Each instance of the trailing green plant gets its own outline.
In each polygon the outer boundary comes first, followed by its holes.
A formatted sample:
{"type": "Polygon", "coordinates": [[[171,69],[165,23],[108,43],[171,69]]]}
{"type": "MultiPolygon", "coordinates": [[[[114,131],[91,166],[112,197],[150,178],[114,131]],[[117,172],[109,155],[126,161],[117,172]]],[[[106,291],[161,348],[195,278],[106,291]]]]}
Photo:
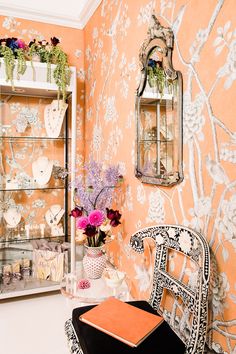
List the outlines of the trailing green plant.
{"type": "Polygon", "coordinates": [[[17,60],[17,77],[18,81],[20,79],[20,75],[23,75],[25,72],[27,67],[26,62],[25,54],[23,50],[24,49],[18,49],[16,50],[17,60]]]}
{"type": "Polygon", "coordinates": [[[61,95],[63,100],[66,100],[66,89],[70,82],[71,73],[69,67],[66,52],[65,54],[59,46],[55,46],[52,50],[52,55],[53,61],[56,65],[56,66],[53,72],[53,76],[56,84],[58,88],[58,99],[59,99],[61,95]]]}
{"type": "Polygon", "coordinates": [[[161,96],[163,95],[165,86],[166,84],[166,78],[164,70],[158,62],[152,59],[149,59],[147,69],[147,73],[149,84],[152,87],[158,87],[158,90],[161,96]]]}
{"type": "Polygon", "coordinates": [[[0,53],[4,60],[5,67],[6,81],[10,81],[13,87],[13,75],[15,64],[15,57],[13,52],[10,48],[3,44],[2,44],[0,48],[0,53]]]}

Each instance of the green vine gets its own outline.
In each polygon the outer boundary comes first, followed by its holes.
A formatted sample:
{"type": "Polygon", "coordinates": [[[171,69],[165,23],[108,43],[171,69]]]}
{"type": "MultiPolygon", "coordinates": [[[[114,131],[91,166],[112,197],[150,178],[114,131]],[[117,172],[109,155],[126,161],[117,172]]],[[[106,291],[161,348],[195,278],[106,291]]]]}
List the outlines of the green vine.
{"type": "Polygon", "coordinates": [[[16,50],[17,58],[17,77],[18,81],[20,79],[20,75],[23,75],[25,72],[27,67],[26,65],[26,61],[24,51],[22,49],[18,49],[16,50]]]}
{"type": "Polygon", "coordinates": [[[161,96],[163,95],[166,82],[166,79],[165,74],[163,68],[159,67],[154,67],[148,66],[147,69],[148,80],[150,87],[158,87],[158,91],[159,91],[161,96]]]}
{"type": "Polygon", "coordinates": [[[5,46],[1,46],[0,49],[0,53],[4,60],[5,65],[6,81],[10,81],[12,86],[14,86],[13,81],[13,73],[15,65],[15,57],[13,52],[9,47],[5,46]]]}
{"type": "Polygon", "coordinates": [[[66,100],[66,89],[70,82],[70,79],[71,75],[67,59],[67,56],[58,45],[52,48],[52,54],[53,62],[55,62],[56,66],[56,67],[53,72],[53,76],[56,84],[58,87],[58,98],[59,100],[61,95],[63,100],[66,100]]]}

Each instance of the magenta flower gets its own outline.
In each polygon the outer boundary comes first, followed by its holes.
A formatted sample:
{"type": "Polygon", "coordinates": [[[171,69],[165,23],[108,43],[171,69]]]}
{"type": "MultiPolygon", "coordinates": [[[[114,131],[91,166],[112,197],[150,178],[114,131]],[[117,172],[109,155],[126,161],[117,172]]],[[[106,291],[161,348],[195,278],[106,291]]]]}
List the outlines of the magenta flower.
{"type": "Polygon", "coordinates": [[[79,229],[81,229],[85,230],[87,226],[89,223],[88,217],[83,216],[79,218],[76,223],[76,227],[79,229]]]}
{"type": "Polygon", "coordinates": [[[93,211],[89,214],[88,219],[90,224],[97,227],[101,225],[103,222],[105,218],[105,216],[103,212],[99,210],[95,210],[93,211]]]}
{"type": "Polygon", "coordinates": [[[26,45],[24,41],[20,39],[16,39],[18,40],[16,41],[18,46],[18,48],[23,49],[27,46],[26,45]]]}

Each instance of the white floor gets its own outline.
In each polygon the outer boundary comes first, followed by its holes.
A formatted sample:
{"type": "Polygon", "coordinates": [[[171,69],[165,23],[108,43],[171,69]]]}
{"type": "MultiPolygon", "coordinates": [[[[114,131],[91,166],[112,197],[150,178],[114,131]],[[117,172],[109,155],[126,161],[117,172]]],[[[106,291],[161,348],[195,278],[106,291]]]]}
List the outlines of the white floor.
{"type": "Polygon", "coordinates": [[[20,298],[16,300],[0,301],[0,354],[70,354],[67,347],[66,338],[64,334],[64,324],[65,320],[71,317],[72,308],[78,306],[75,302],[65,298],[60,293],[38,296],[20,298]]]}

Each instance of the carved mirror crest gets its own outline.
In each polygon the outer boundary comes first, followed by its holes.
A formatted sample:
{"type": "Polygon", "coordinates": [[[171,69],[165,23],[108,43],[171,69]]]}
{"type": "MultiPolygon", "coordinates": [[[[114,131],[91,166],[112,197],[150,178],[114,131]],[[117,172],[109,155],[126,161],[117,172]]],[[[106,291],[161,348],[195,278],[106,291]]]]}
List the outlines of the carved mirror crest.
{"type": "Polygon", "coordinates": [[[172,54],[174,42],[173,31],[169,28],[163,27],[153,14],[151,26],[148,31],[148,36],[141,47],[139,55],[141,66],[141,80],[136,95],[136,123],[137,127],[136,138],[136,177],[143,182],[157,185],[170,186],[183,181],[182,154],[182,77],[180,71],[175,71],[172,65],[172,54]]]}

